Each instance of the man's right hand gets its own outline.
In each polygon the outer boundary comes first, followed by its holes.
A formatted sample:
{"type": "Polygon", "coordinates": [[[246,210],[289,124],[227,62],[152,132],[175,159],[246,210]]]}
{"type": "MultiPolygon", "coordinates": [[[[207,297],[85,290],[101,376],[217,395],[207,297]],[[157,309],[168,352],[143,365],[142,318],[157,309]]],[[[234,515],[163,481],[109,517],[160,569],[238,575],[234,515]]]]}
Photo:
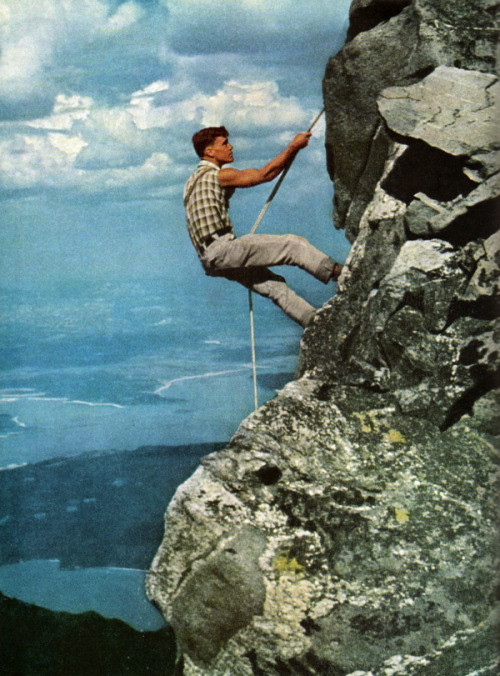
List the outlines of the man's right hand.
{"type": "Polygon", "coordinates": [[[299,150],[307,146],[311,137],[311,132],[304,132],[296,135],[290,145],[295,149],[299,150]]]}

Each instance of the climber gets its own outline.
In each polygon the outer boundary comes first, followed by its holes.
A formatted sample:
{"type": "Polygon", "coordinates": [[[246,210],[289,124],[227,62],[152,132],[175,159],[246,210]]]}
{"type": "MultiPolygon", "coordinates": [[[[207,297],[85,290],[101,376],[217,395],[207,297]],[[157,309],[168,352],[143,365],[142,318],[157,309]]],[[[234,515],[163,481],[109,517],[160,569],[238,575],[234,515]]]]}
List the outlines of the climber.
{"type": "Polygon", "coordinates": [[[288,287],[284,278],[269,270],[267,266],[292,265],[302,268],[324,283],[338,280],[342,266],[314,247],[305,238],[291,234],[283,235],[249,234],[236,238],[228,212],[229,201],[236,188],[247,188],[273,180],[289,165],[299,151],[308,145],[311,133],[298,133],[286,149],[260,169],[248,169],[240,170],[222,167],[233,162],[233,149],[229,142],[226,127],[207,127],[194,134],[192,141],[196,152],[200,159],[198,167],[189,178],[184,188],[184,200],[189,234],[207,276],[221,276],[239,283],[258,294],[269,298],[289,316],[304,327],[308,325],[317,310],[288,287]]]}

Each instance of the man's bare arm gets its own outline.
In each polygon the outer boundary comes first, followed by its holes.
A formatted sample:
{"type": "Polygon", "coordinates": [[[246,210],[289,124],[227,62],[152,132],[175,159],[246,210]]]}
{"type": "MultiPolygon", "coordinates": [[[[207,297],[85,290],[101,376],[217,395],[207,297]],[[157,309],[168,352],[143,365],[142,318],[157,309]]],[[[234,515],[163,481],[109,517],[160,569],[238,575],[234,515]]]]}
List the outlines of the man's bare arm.
{"type": "Polygon", "coordinates": [[[224,168],[220,170],[218,177],[222,187],[242,188],[255,186],[272,180],[277,177],[302,148],[307,146],[311,136],[310,132],[298,133],[293,140],[285,150],[260,169],[253,169],[237,170],[233,168],[224,168]]]}

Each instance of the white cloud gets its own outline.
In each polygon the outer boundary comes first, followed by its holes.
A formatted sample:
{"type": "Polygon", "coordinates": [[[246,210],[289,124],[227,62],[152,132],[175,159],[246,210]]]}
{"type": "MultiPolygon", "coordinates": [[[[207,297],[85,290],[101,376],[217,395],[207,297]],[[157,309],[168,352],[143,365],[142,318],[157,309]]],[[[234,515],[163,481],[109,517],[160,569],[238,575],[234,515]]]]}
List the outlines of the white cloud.
{"type": "Polygon", "coordinates": [[[144,14],[143,10],[133,1],[129,1],[119,6],[117,10],[107,21],[102,30],[106,33],[115,33],[127,29],[140,19],[144,14]]]}
{"type": "Polygon", "coordinates": [[[0,171],[3,187],[9,190],[31,188],[72,189],[85,193],[103,193],[109,190],[131,188],[137,190],[163,182],[172,170],[173,161],[166,152],[152,152],[142,164],[128,166],[124,168],[105,168],[90,170],[78,168],[74,161],[80,151],[86,144],[82,137],[53,132],[44,136],[23,134],[19,134],[7,142],[0,142],[0,171]]]}
{"type": "Polygon", "coordinates": [[[285,98],[280,96],[276,82],[264,82],[242,83],[231,80],[223,88],[210,97],[197,96],[187,103],[203,109],[202,124],[207,126],[221,124],[226,120],[229,125],[235,124],[240,128],[247,125],[277,129],[302,124],[307,115],[296,99],[292,97],[285,98]]]}
{"type": "Polygon", "coordinates": [[[50,116],[29,121],[27,125],[35,128],[46,129],[71,130],[75,121],[87,119],[94,102],[90,97],[74,95],[57,94],[52,113],[50,116]]]}
{"type": "Polygon", "coordinates": [[[2,50],[0,56],[0,94],[10,99],[16,99],[24,97],[33,91],[37,92],[41,90],[42,83],[41,72],[43,65],[48,59],[52,50],[52,46],[46,42],[33,40],[27,36],[20,36],[17,40],[3,42],[2,50]]]}
{"type": "Polygon", "coordinates": [[[143,90],[133,94],[128,110],[132,116],[138,128],[145,129],[156,127],[174,127],[176,122],[181,121],[195,122],[200,126],[226,125],[239,128],[254,127],[275,131],[293,126],[299,128],[304,125],[310,113],[304,109],[295,97],[284,97],[280,95],[277,84],[272,81],[241,82],[230,79],[224,86],[211,95],[198,92],[184,100],[162,105],[156,102],[155,95],[158,91],[162,93],[168,90],[168,83],[154,83],[143,90]]]}
{"type": "Polygon", "coordinates": [[[10,9],[6,3],[7,2],[4,2],[0,3],[0,26],[9,22],[11,15],[10,9]]]}
{"type": "Polygon", "coordinates": [[[147,86],[143,89],[135,92],[131,95],[131,101],[133,102],[137,99],[148,98],[153,96],[161,92],[164,92],[170,89],[170,85],[168,81],[156,81],[147,86]]]}
{"type": "Polygon", "coordinates": [[[52,146],[66,155],[70,161],[74,161],[81,150],[89,144],[79,136],[73,136],[60,133],[55,133],[53,132],[48,135],[48,141],[52,146]]]}
{"type": "Polygon", "coordinates": [[[118,107],[99,107],[95,106],[90,112],[88,118],[82,123],[78,125],[82,132],[94,139],[106,139],[113,140],[129,148],[140,149],[147,142],[147,137],[139,130],[135,124],[132,116],[126,109],[118,107]]]}
{"type": "Polygon", "coordinates": [[[146,159],[142,165],[136,166],[132,166],[122,169],[101,170],[94,172],[86,172],[86,180],[83,185],[92,191],[99,189],[127,188],[128,187],[137,188],[144,185],[154,184],[159,180],[164,180],[167,173],[170,169],[172,165],[172,159],[165,153],[156,152],[146,159]]]}
{"type": "Polygon", "coordinates": [[[164,81],[156,81],[141,90],[134,92],[131,97],[128,111],[132,117],[137,128],[144,130],[152,127],[163,127],[167,125],[167,116],[170,121],[171,117],[168,112],[169,106],[159,106],[155,104],[155,98],[159,93],[163,93],[169,90],[169,83],[164,81]]]}
{"type": "Polygon", "coordinates": [[[53,144],[49,136],[18,134],[8,141],[0,143],[0,171],[3,186],[8,189],[21,189],[39,186],[43,176],[43,183],[49,184],[58,177],[63,180],[71,161],[65,151],[53,144]]]}
{"type": "Polygon", "coordinates": [[[121,5],[114,14],[110,15],[108,3],[103,0],[16,0],[0,0],[0,40],[2,47],[0,55],[0,96],[12,100],[25,98],[31,94],[41,94],[50,82],[50,76],[47,71],[61,47],[83,48],[97,38],[115,33],[128,28],[142,17],[143,11],[140,6],[131,0],[121,5]]]}

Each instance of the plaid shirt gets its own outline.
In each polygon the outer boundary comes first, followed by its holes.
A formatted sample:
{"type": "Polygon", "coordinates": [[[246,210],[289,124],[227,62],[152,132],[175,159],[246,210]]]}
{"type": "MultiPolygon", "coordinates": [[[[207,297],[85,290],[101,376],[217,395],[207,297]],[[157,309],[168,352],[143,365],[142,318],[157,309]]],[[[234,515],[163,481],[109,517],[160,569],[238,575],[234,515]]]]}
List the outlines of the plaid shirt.
{"type": "Polygon", "coordinates": [[[230,196],[234,193],[234,189],[227,189],[222,187],[218,180],[219,167],[209,161],[201,160],[196,171],[192,174],[186,183],[184,190],[184,197],[188,231],[191,239],[198,253],[203,250],[203,243],[212,235],[222,231],[234,233],[233,228],[228,212],[230,196]]]}

